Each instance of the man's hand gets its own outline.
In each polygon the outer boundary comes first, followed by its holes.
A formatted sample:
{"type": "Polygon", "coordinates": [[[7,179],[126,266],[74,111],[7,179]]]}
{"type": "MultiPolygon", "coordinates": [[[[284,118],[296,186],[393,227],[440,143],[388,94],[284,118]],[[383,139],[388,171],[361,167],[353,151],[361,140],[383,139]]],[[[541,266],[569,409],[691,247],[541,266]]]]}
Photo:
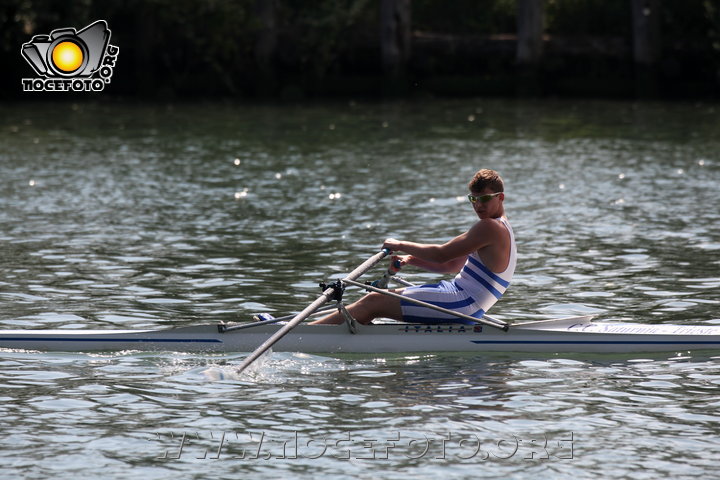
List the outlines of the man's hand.
{"type": "Polygon", "coordinates": [[[409,255],[400,256],[396,255],[393,255],[390,262],[389,271],[395,273],[399,272],[402,267],[410,263],[411,256],[409,255]]]}
{"type": "Polygon", "coordinates": [[[382,248],[391,250],[392,251],[401,251],[401,246],[402,242],[393,238],[389,238],[385,240],[385,241],[382,248]]]}

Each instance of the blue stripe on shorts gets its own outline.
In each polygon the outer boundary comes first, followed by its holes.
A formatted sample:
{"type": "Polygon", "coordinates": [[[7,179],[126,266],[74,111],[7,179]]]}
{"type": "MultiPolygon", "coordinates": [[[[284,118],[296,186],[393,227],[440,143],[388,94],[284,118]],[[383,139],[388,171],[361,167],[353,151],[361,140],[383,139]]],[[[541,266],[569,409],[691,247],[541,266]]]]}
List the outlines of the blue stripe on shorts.
{"type": "MultiPolygon", "coordinates": [[[[474,309],[475,300],[455,284],[442,280],[440,283],[407,288],[403,290],[403,295],[441,307],[454,310],[472,316],[482,316],[484,311],[474,309]]],[[[404,321],[415,323],[458,323],[471,325],[476,323],[451,315],[436,311],[426,307],[420,306],[402,299],[401,306],[404,321]]]]}

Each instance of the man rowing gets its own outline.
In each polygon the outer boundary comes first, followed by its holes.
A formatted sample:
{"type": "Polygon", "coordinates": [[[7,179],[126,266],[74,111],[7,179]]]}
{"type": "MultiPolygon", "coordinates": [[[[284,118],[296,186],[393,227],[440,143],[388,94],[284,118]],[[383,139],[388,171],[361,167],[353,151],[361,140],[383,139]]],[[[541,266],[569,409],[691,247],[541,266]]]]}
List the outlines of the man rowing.
{"type": "MultiPolygon", "coordinates": [[[[411,265],[436,273],[457,274],[451,282],[443,280],[439,283],[393,290],[405,296],[478,318],[482,317],[503,294],[511,281],[516,265],[516,247],[513,231],[504,213],[504,182],[497,172],[484,168],[475,174],[468,185],[470,193],[468,197],[479,220],[467,231],[443,244],[426,244],[390,239],[384,241],[383,248],[407,254],[392,257],[391,265],[399,261],[400,265],[411,265]]],[[[367,324],[376,318],[381,317],[415,323],[473,323],[464,319],[380,293],[370,293],[347,307],[348,312],[360,323],[367,324]]],[[[335,312],[311,324],[337,324],[345,321],[340,312],[335,312]]]]}

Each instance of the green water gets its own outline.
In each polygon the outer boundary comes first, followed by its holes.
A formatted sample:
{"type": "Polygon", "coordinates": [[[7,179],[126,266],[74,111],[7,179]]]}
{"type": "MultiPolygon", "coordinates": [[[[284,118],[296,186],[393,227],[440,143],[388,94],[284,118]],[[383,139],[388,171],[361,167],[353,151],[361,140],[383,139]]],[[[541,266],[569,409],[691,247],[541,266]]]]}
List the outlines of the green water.
{"type": "MultiPolygon", "coordinates": [[[[282,106],[215,103],[167,106],[28,103],[0,106],[0,327],[5,328],[139,328],[243,320],[259,310],[280,313],[300,310],[320,293],[316,283],[345,274],[377,250],[386,237],[441,243],[469,227],[475,216],[464,198],[466,182],[478,168],[496,168],[506,180],[506,209],[518,239],[519,259],[514,283],[490,313],[508,321],[582,313],[596,313],[599,319],[657,323],[720,324],[720,108],[714,105],[569,101],[476,100],[378,104],[348,103],[282,106]]],[[[0,456],[16,476],[69,478],[101,471],[106,478],[221,478],[331,475],[335,478],[596,478],[709,477],[719,453],[720,362],[710,354],[617,357],[480,355],[440,355],[343,358],[274,354],[246,378],[232,375],[244,355],[122,354],[95,355],[0,352],[1,421],[0,456]],[[301,442],[295,458],[290,458],[291,442],[301,442]],[[217,382],[207,369],[226,378],[217,382]]],[[[404,277],[414,282],[435,281],[438,275],[409,270],[404,277]]]]}

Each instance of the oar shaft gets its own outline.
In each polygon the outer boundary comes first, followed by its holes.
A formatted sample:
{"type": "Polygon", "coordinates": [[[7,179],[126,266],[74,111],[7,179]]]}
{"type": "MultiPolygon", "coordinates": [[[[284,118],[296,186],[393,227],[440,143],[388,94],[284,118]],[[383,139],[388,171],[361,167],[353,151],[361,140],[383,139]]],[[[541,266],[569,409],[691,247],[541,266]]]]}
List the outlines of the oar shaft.
{"type": "Polygon", "coordinates": [[[283,337],[298,324],[305,320],[312,313],[317,309],[329,301],[335,291],[331,287],[324,291],[322,295],[297,315],[290,321],[263,343],[253,352],[247,357],[243,361],[238,368],[238,374],[244,370],[283,337]]]}
{"type": "Polygon", "coordinates": [[[395,276],[391,279],[395,282],[401,285],[409,287],[414,286],[416,286],[414,284],[396,276],[395,276]]]}
{"type": "Polygon", "coordinates": [[[360,283],[347,278],[342,281],[348,284],[360,287],[370,291],[376,292],[403,300],[432,309],[436,311],[452,315],[464,319],[472,321],[476,323],[481,323],[493,327],[507,331],[509,327],[507,323],[494,319],[478,318],[431,304],[423,301],[408,297],[399,294],[360,283]]]}
{"type": "MultiPolygon", "coordinates": [[[[238,373],[242,372],[252,363],[297,325],[303,321],[319,308],[332,299],[335,295],[335,288],[327,288],[315,301],[299,313],[279,330],[264,342],[254,351],[247,357],[243,361],[238,368],[238,373]]],[[[391,252],[385,248],[364,262],[350,273],[343,281],[354,281],[388,255],[391,252]]]]}

